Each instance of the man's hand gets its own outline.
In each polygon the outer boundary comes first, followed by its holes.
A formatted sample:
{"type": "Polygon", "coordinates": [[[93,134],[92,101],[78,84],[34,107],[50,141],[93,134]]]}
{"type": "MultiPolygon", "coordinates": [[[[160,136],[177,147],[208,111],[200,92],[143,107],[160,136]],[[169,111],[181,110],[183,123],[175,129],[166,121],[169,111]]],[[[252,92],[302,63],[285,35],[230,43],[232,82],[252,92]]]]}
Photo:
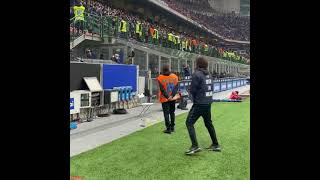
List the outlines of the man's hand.
{"type": "Polygon", "coordinates": [[[172,101],[172,97],[171,95],[168,99],[168,101],[172,101]]]}

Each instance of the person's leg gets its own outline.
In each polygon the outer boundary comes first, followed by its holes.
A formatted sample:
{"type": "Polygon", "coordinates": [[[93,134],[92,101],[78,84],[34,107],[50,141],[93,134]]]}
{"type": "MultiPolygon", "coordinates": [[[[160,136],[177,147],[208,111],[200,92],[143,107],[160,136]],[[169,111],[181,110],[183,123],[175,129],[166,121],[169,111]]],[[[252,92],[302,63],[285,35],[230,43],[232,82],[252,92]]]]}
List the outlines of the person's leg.
{"type": "Polygon", "coordinates": [[[75,21],[75,26],[76,32],[77,30],[76,36],[79,36],[80,35],[80,31],[78,30],[80,30],[80,26],[79,21],[75,21]]]}
{"type": "Polygon", "coordinates": [[[202,116],[204,120],[205,125],[208,131],[212,141],[212,145],[217,146],[219,145],[218,142],[215,131],[214,127],[212,123],[211,116],[211,105],[207,105],[209,106],[204,106],[201,115],[202,113],[202,116]]]}
{"type": "Polygon", "coordinates": [[[183,105],[183,98],[185,97],[182,96],[179,101],[179,106],[178,104],[177,108],[181,109],[183,105]]]}
{"type": "Polygon", "coordinates": [[[81,25],[83,25],[82,21],[79,21],[79,34],[82,35],[83,33],[83,26],[81,25]]]}
{"type": "Polygon", "coordinates": [[[182,108],[183,110],[187,110],[187,99],[185,98],[183,98],[182,103],[182,108]]]}
{"type": "Polygon", "coordinates": [[[85,34],[85,31],[87,31],[86,24],[84,21],[81,21],[81,26],[82,34],[85,34]]]}
{"type": "Polygon", "coordinates": [[[148,39],[148,44],[152,44],[153,40],[152,36],[151,35],[148,39]]]}
{"type": "Polygon", "coordinates": [[[162,107],[164,116],[165,124],[167,130],[170,130],[170,126],[169,115],[170,111],[169,110],[170,106],[168,102],[164,102],[166,103],[162,103],[162,107]]]}
{"type": "Polygon", "coordinates": [[[183,110],[187,110],[186,105],[187,107],[187,101],[185,97],[183,96],[181,96],[178,108],[182,109],[183,110]]]}
{"type": "Polygon", "coordinates": [[[175,123],[175,104],[176,102],[175,101],[171,101],[170,103],[169,101],[170,111],[169,109],[171,122],[170,125],[171,131],[174,131],[175,123]]]}
{"type": "Polygon", "coordinates": [[[191,142],[192,143],[192,147],[198,147],[198,143],[196,137],[196,131],[195,133],[194,125],[200,116],[199,110],[197,106],[195,105],[194,104],[189,112],[186,122],[186,124],[188,131],[191,142]]]}
{"type": "Polygon", "coordinates": [[[145,36],[145,43],[148,43],[148,36],[145,36]]]}

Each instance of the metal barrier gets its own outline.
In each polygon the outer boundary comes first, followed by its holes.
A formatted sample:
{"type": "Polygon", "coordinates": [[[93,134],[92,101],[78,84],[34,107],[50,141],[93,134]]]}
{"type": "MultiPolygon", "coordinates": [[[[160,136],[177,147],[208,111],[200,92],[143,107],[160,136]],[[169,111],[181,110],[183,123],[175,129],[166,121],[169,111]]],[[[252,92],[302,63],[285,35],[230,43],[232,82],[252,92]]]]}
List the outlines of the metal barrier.
{"type": "MultiPolygon", "coordinates": [[[[238,78],[234,79],[217,79],[213,81],[213,92],[215,93],[224,91],[232,89],[246,85],[248,80],[244,78],[238,78]]],[[[159,91],[158,87],[158,83],[156,79],[154,78],[152,78],[151,93],[153,95],[157,95],[159,91]]],[[[181,84],[182,82],[184,87],[189,87],[191,83],[191,80],[183,80],[179,82],[181,87],[181,84]]]]}
{"type": "Polygon", "coordinates": [[[239,78],[235,79],[220,79],[214,80],[213,87],[214,93],[220,92],[232,89],[239,87],[244,86],[246,85],[248,80],[244,78],[239,78]]]}

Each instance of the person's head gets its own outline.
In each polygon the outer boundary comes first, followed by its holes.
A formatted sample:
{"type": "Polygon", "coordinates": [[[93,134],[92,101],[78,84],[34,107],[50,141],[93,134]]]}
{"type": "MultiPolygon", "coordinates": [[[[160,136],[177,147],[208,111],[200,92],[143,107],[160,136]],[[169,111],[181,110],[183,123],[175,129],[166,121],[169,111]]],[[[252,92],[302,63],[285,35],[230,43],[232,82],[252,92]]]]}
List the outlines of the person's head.
{"type": "Polygon", "coordinates": [[[198,57],[196,60],[196,67],[202,69],[207,69],[208,67],[208,61],[203,57],[198,57]]]}
{"type": "Polygon", "coordinates": [[[162,73],[165,75],[171,74],[170,73],[170,69],[169,64],[164,64],[166,65],[163,65],[162,69],[162,73]]]}
{"type": "Polygon", "coordinates": [[[240,94],[238,93],[240,92],[236,91],[235,90],[236,94],[240,94]]]}

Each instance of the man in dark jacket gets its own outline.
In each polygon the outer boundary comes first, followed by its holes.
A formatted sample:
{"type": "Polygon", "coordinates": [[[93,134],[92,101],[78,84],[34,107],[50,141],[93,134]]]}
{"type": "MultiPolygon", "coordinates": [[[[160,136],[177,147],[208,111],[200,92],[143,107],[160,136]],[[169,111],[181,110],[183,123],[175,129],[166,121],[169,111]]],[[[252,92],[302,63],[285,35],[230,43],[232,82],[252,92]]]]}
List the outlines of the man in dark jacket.
{"type": "Polygon", "coordinates": [[[213,151],[221,151],[217,140],[215,130],[211,118],[211,107],[213,91],[212,86],[212,79],[207,69],[208,67],[208,61],[202,57],[199,57],[196,61],[196,66],[197,66],[196,70],[193,74],[190,88],[190,92],[193,100],[193,105],[187,117],[186,124],[188,131],[192,144],[191,148],[186,152],[187,156],[198,152],[201,150],[198,146],[194,125],[201,115],[203,117],[205,125],[211,137],[212,143],[207,149],[213,151]]]}
{"type": "Polygon", "coordinates": [[[188,77],[186,76],[191,76],[190,70],[188,66],[188,64],[184,64],[183,66],[184,78],[188,77]]]}
{"type": "MultiPolygon", "coordinates": [[[[184,90],[181,90],[180,94],[181,96],[179,104],[177,107],[178,108],[184,110],[188,110],[187,105],[187,97],[185,96],[187,96],[186,92],[187,94],[187,89],[182,89],[184,90]]],[[[188,64],[183,64],[183,73],[184,71],[183,75],[185,80],[188,79],[190,79],[190,74],[191,76],[190,69],[188,66],[188,64]]]]}

